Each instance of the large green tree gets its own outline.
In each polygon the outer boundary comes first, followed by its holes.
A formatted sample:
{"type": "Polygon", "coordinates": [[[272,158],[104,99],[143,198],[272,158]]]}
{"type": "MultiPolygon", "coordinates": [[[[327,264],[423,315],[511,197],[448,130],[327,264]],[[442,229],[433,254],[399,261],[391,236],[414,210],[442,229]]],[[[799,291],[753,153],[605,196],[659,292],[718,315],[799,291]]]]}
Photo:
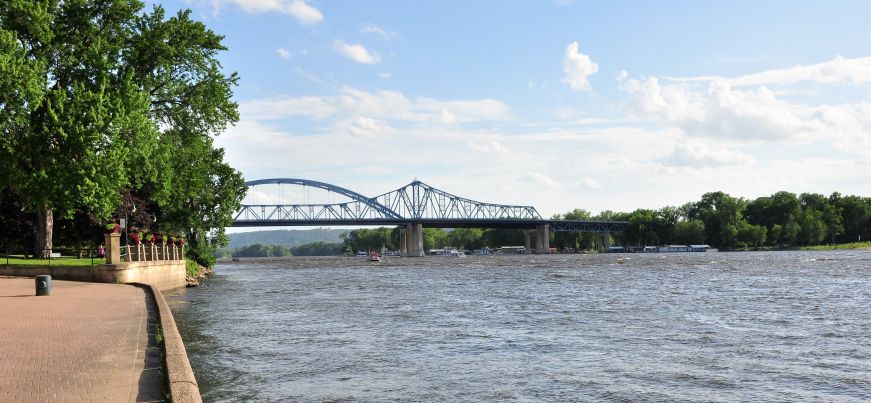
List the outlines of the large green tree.
{"type": "Polygon", "coordinates": [[[223,238],[223,226],[229,224],[229,213],[237,208],[244,192],[241,175],[223,162],[223,152],[213,147],[212,138],[238,119],[237,106],[230,98],[238,77],[224,74],[216,57],[224,49],[221,38],[191,18],[188,10],[168,19],[160,6],[144,13],[142,3],[135,0],[4,0],[0,5],[0,184],[17,197],[25,210],[34,215],[36,250],[51,250],[54,216],[71,217],[79,209],[106,221],[119,206],[123,189],[132,189],[151,204],[161,225],[186,233],[194,249],[223,238]]]}
{"type": "Polygon", "coordinates": [[[11,189],[28,212],[35,215],[35,249],[45,255],[51,250],[54,216],[71,217],[78,208],[83,208],[107,218],[119,200],[118,189],[128,184],[134,154],[147,154],[154,149],[156,126],[148,117],[149,101],[125,65],[125,54],[135,34],[130,25],[142,5],[134,1],[34,0],[7,0],[0,3],[0,85],[3,89],[0,100],[2,137],[0,151],[2,186],[11,189]]]}

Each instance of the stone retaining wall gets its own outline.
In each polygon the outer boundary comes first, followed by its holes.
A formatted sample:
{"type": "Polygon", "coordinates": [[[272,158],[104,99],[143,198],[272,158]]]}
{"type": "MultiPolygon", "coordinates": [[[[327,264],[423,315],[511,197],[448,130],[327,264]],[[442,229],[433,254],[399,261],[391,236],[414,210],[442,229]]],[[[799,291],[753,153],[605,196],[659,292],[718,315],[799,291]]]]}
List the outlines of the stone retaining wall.
{"type": "Polygon", "coordinates": [[[169,383],[171,401],[175,403],[201,403],[202,401],[198,385],[188,358],[185,347],[170,309],[160,291],[152,285],[146,284],[136,284],[143,287],[153,295],[155,300],[164,340],[165,362],[169,383]]]}
{"type": "Polygon", "coordinates": [[[185,260],[162,260],[158,261],[128,262],[115,264],[106,264],[91,266],[0,266],[0,275],[6,275],[32,277],[38,275],[51,275],[53,279],[105,283],[142,283],[152,285],[161,291],[170,290],[186,286],[185,260]]]}

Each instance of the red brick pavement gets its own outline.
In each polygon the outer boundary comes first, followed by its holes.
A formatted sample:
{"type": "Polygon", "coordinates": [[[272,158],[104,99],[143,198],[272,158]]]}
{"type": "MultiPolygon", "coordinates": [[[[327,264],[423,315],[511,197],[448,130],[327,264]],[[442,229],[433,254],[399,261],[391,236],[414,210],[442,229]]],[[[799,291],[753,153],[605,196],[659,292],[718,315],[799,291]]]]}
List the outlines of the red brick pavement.
{"type": "Polygon", "coordinates": [[[0,402],[116,402],[153,400],[162,394],[161,384],[148,381],[145,354],[148,344],[148,317],[145,292],[140,288],[128,285],[59,281],[53,281],[53,296],[35,297],[34,278],[0,278],[0,402]]]}

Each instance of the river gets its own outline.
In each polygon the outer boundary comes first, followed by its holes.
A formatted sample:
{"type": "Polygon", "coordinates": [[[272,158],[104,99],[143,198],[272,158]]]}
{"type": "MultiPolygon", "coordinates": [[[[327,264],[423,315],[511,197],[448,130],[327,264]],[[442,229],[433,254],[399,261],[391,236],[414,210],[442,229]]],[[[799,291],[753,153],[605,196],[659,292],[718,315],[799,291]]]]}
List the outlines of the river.
{"type": "Polygon", "coordinates": [[[392,258],[373,264],[362,258],[283,258],[221,263],[203,287],[179,291],[168,296],[205,401],[608,401],[871,401],[871,250],[821,252],[784,252],[546,255],[392,258]]]}

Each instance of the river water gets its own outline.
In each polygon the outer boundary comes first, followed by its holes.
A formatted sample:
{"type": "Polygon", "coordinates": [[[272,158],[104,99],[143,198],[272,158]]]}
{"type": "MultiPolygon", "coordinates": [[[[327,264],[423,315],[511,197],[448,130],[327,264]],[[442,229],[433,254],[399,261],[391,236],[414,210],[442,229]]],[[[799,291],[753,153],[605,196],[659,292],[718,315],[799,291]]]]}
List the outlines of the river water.
{"type": "Polygon", "coordinates": [[[214,401],[722,401],[871,401],[871,251],[632,254],[391,258],[375,265],[362,258],[295,258],[221,263],[205,286],[172,294],[169,299],[205,401],[214,401]]]}

